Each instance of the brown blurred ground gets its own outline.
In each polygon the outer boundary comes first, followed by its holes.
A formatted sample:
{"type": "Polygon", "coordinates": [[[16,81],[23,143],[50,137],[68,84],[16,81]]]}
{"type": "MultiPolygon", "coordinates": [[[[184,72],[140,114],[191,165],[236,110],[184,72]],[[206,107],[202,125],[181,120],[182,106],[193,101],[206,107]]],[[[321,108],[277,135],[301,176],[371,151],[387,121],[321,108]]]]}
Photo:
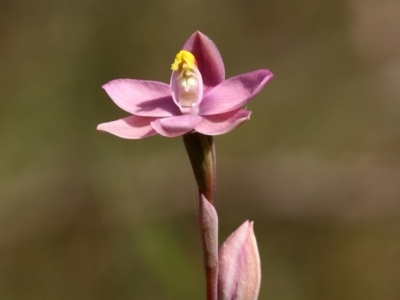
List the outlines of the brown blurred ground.
{"type": "Polygon", "coordinates": [[[187,37],[197,29],[211,37],[220,49],[225,62],[228,77],[259,68],[270,68],[276,77],[249,106],[253,113],[251,122],[226,136],[217,137],[218,167],[217,205],[223,239],[246,219],[254,219],[263,267],[263,279],[260,299],[400,300],[400,4],[399,0],[293,1],[147,1],[143,0],[23,1],[0,0],[0,299],[204,299],[200,248],[195,215],[195,185],[181,140],[156,137],[140,141],[128,141],[95,131],[96,124],[126,116],[102,91],[101,85],[114,78],[141,78],[169,82],[171,60],[187,37]]]}

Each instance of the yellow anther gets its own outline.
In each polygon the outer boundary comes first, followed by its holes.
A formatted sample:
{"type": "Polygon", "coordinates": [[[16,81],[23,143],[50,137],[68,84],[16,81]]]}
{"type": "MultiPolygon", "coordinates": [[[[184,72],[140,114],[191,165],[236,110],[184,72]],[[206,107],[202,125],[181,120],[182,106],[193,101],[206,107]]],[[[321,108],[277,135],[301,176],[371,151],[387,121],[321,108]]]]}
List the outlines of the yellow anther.
{"type": "Polygon", "coordinates": [[[197,64],[196,60],[194,56],[191,52],[184,50],[182,50],[176,55],[174,63],[171,66],[171,70],[176,71],[180,70],[183,72],[192,74],[191,70],[195,68],[197,64]]]}

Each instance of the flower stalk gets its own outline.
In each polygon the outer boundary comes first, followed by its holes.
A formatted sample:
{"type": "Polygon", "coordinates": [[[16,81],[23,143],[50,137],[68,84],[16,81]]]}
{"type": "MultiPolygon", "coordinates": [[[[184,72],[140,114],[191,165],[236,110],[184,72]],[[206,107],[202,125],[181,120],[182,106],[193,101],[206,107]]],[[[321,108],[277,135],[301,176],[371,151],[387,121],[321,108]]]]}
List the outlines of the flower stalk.
{"type": "Polygon", "coordinates": [[[216,179],[216,158],[215,145],[212,137],[195,132],[183,135],[183,139],[191,164],[196,180],[199,191],[199,209],[198,220],[203,252],[204,264],[206,279],[206,288],[207,300],[217,300],[218,266],[218,219],[216,210],[212,205],[214,198],[216,179]]]}

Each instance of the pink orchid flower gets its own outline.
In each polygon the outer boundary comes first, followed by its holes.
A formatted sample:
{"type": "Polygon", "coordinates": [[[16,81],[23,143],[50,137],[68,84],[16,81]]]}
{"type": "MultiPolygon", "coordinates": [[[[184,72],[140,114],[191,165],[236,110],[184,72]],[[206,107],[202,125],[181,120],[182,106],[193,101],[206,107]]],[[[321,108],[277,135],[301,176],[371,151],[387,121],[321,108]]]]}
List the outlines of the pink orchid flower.
{"type": "Polygon", "coordinates": [[[119,79],[108,82],[103,87],[112,100],[122,109],[133,115],[118,120],[98,125],[97,130],[105,131],[120,137],[130,139],[138,139],[158,134],[168,137],[176,137],[192,131],[196,131],[206,135],[219,135],[229,132],[249,119],[251,112],[241,108],[260,92],[273,75],[269,70],[262,69],[247,73],[225,80],[225,72],[223,60],[215,44],[205,35],[198,31],[191,35],[184,45],[183,50],[178,53],[172,66],[172,74],[170,84],[153,81],[126,79],[119,79]]]}

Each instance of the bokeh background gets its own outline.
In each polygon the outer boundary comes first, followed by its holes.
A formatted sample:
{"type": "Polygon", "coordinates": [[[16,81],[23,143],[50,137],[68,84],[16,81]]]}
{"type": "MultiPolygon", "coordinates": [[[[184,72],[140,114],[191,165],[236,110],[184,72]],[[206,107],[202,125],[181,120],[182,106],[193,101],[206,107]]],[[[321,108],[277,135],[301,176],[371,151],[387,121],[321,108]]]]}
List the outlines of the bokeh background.
{"type": "Polygon", "coordinates": [[[252,120],[228,135],[216,137],[218,160],[217,208],[220,216],[220,237],[222,241],[246,219],[254,220],[262,263],[263,279],[259,299],[292,300],[400,299],[400,2],[396,0],[282,0],[201,1],[95,0],[55,0],[23,1],[0,0],[0,299],[58,299],[205,299],[201,249],[196,221],[196,188],[182,140],[157,137],[136,141],[124,140],[95,130],[96,124],[128,116],[110,101],[100,85],[117,78],[139,78],[169,82],[170,64],[183,43],[197,29],[214,39],[223,57],[228,77],[259,68],[271,69],[276,76],[248,107],[253,111],[252,120]]]}

